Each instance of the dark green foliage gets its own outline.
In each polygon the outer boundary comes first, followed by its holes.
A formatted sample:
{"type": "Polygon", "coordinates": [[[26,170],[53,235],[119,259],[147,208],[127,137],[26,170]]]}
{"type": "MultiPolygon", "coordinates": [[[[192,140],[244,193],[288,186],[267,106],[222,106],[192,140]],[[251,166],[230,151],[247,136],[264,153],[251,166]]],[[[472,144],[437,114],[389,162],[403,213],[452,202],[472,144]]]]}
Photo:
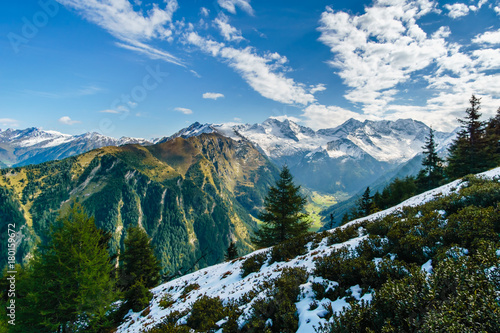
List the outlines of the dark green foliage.
{"type": "Polygon", "coordinates": [[[187,326],[184,325],[180,326],[176,325],[177,321],[181,318],[185,316],[190,312],[187,308],[186,310],[181,312],[179,311],[174,311],[169,313],[162,322],[158,324],[153,328],[146,331],[141,331],[141,333],[190,333],[191,329],[187,326]]]}
{"type": "Polygon", "coordinates": [[[493,151],[496,147],[496,143],[490,141],[486,135],[485,123],[480,120],[481,115],[480,111],[480,99],[472,95],[470,101],[470,107],[466,109],[466,114],[465,119],[459,119],[462,125],[462,129],[453,143],[449,148],[448,165],[446,169],[446,173],[450,179],[455,179],[470,174],[478,173],[496,165],[496,161],[498,161],[498,157],[492,154],[492,143],[493,145],[493,151]]]}
{"type": "Polygon", "coordinates": [[[235,259],[239,257],[237,247],[236,249],[236,244],[235,242],[231,242],[229,246],[225,255],[225,260],[228,261],[235,259]]]}
{"type": "Polygon", "coordinates": [[[316,234],[312,233],[303,236],[290,239],[283,242],[279,244],[274,246],[271,251],[271,258],[269,264],[280,261],[284,261],[292,259],[307,252],[307,248],[305,246],[310,242],[311,242],[316,234]]]}
{"type": "Polygon", "coordinates": [[[210,297],[203,295],[195,301],[191,309],[191,313],[187,321],[187,326],[188,326],[198,331],[205,331],[203,332],[213,331],[219,327],[215,323],[222,319],[226,316],[226,312],[222,300],[218,297],[210,297]]]}
{"type": "Polygon", "coordinates": [[[349,296],[347,287],[358,284],[365,290],[373,290],[374,294],[371,303],[352,302],[350,308],[332,318],[329,323],[318,328],[318,332],[497,332],[500,328],[500,304],[497,299],[500,288],[500,275],[498,271],[500,258],[497,254],[500,242],[500,182],[469,177],[466,185],[458,193],[443,197],[417,207],[408,207],[366,225],[367,232],[372,235],[358,245],[354,253],[344,249],[336,250],[330,255],[317,260],[315,273],[327,279],[323,284],[312,284],[317,297],[335,298],[349,296]],[[432,272],[423,272],[419,266],[432,259],[432,272]],[[327,280],[339,282],[339,286],[332,290],[327,280]],[[373,265],[373,258],[381,258],[373,265]]]}
{"type": "Polygon", "coordinates": [[[241,270],[241,277],[245,277],[250,274],[256,272],[258,272],[267,259],[268,257],[268,252],[263,252],[249,257],[243,262],[241,270]]]}
{"type": "Polygon", "coordinates": [[[147,307],[152,298],[153,295],[145,285],[142,279],[140,279],[135,281],[135,283],[127,289],[125,293],[126,307],[136,312],[140,311],[147,307]]]}
{"type": "Polygon", "coordinates": [[[330,236],[328,238],[327,245],[331,245],[339,243],[342,243],[348,240],[359,236],[358,230],[360,226],[360,224],[354,224],[347,227],[341,227],[334,229],[330,236]]]}
{"type": "Polygon", "coordinates": [[[308,272],[303,268],[298,267],[294,268],[285,268],[282,272],[281,276],[273,281],[273,286],[267,290],[267,298],[257,300],[252,307],[252,315],[243,329],[244,332],[258,332],[289,333],[296,332],[298,328],[298,317],[295,302],[297,302],[300,291],[300,286],[306,282],[308,277],[308,272]],[[266,323],[270,319],[273,324],[269,327],[266,323]]]}
{"type": "Polygon", "coordinates": [[[101,238],[103,234],[94,224],[94,219],[88,217],[79,204],[74,204],[69,214],[59,220],[57,226],[53,228],[49,243],[45,246],[41,247],[30,264],[28,276],[23,287],[26,293],[25,297],[19,298],[19,325],[15,326],[23,332],[51,332],[61,329],[67,331],[76,329],[84,323],[91,326],[93,331],[97,331],[103,318],[111,307],[111,302],[115,300],[117,296],[111,275],[112,267],[107,249],[102,243],[101,238]]]}
{"type": "Polygon", "coordinates": [[[367,187],[364,192],[362,196],[359,199],[357,203],[357,209],[355,212],[354,217],[362,217],[367,216],[373,213],[377,210],[376,206],[373,200],[373,198],[370,194],[370,189],[371,188],[367,187]]]}
{"type": "Polygon", "coordinates": [[[382,193],[377,192],[374,196],[373,201],[377,208],[383,210],[392,207],[409,198],[421,192],[418,188],[414,177],[409,176],[402,179],[396,178],[383,189],[382,193]]]}
{"type": "Polygon", "coordinates": [[[142,281],[142,285],[147,288],[151,288],[157,285],[160,280],[160,275],[159,273],[161,269],[160,264],[154,253],[149,237],[140,226],[127,228],[127,235],[124,241],[125,250],[121,257],[122,264],[120,271],[120,283],[123,289],[126,290],[137,284],[138,281],[142,281]]]}
{"type": "Polygon", "coordinates": [[[196,283],[192,283],[192,284],[187,285],[183,290],[181,294],[181,298],[185,298],[190,292],[194,290],[198,290],[200,288],[199,284],[196,283]]]}
{"type": "Polygon", "coordinates": [[[303,212],[306,200],[300,193],[300,186],[296,186],[293,182],[293,177],[285,164],[280,174],[280,179],[276,182],[275,186],[271,186],[265,200],[265,211],[258,217],[264,222],[256,233],[253,241],[257,246],[264,247],[271,246],[282,242],[288,239],[305,235],[308,231],[311,222],[306,220],[307,215],[303,212]]]}
{"type": "Polygon", "coordinates": [[[158,304],[159,304],[159,306],[165,309],[166,309],[173,305],[175,302],[171,294],[166,293],[160,300],[158,304]]]}
{"type": "Polygon", "coordinates": [[[443,161],[438,155],[436,150],[437,146],[436,142],[434,140],[434,132],[432,128],[430,128],[429,136],[426,139],[425,146],[421,148],[423,148],[424,159],[422,161],[422,169],[419,173],[417,177],[417,182],[421,191],[429,190],[439,186],[444,179],[444,172],[443,161]]]}

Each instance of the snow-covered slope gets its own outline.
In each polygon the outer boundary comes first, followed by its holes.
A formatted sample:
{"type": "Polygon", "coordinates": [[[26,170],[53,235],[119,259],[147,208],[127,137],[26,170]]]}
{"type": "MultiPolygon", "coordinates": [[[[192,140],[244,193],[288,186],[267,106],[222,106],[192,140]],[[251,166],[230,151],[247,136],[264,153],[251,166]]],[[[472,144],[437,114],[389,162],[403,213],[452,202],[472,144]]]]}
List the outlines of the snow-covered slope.
{"type": "MultiPolygon", "coordinates": [[[[254,300],[240,307],[243,313],[239,320],[240,325],[248,318],[252,305],[256,299],[266,297],[265,293],[261,288],[263,283],[279,276],[284,267],[302,267],[307,269],[310,274],[307,282],[301,286],[303,291],[296,305],[299,318],[299,326],[297,333],[314,332],[314,326],[327,322],[324,318],[325,308],[322,304],[330,303],[328,299],[320,300],[317,308],[311,309],[310,304],[314,301],[313,282],[323,282],[321,277],[313,275],[314,263],[315,258],[326,255],[339,248],[346,246],[352,248],[368,237],[368,235],[352,238],[346,242],[328,246],[326,237],[316,247],[311,243],[307,244],[308,250],[306,254],[285,262],[276,262],[270,265],[264,264],[258,272],[252,273],[242,279],[241,275],[242,265],[245,259],[269,250],[265,249],[259,250],[235,261],[212,266],[161,285],[152,290],[154,297],[150,305],[150,313],[143,317],[140,313],[129,312],[126,317],[125,322],[118,328],[118,332],[136,332],[153,327],[169,314],[175,311],[181,311],[189,308],[196,299],[202,295],[213,297],[217,296],[226,302],[239,298],[249,291],[259,292],[254,300]],[[168,292],[176,302],[166,309],[159,306],[159,302],[168,292]],[[185,287],[193,284],[198,284],[199,288],[191,291],[185,299],[181,301],[181,295],[185,287]]],[[[458,180],[409,199],[399,205],[378,213],[351,222],[339,228],[345,228],[359,222],[372,220],[396,212],[405,206],[414,206],[422,204],[439,197],[458,191],[464,184],[462,180],[458,180]]],[[[363,299],[369,302],[373,296],[369,293],[361,294],[359,286],[352,286],[351,290],[352,296],[358,300],[363,299]]],[[[345,296],[331,303],[333,311],[337,312],[348,306],[345,296]]],[[[500,177],[500,167],[478,175],[487,178],[500,177]]],[[[422,269],[429,270],[430,262],[422,265],[422,269]]],[[[179,319],[179,323],[185,323],[186,317],[179,319]]],[[[359,230],[360,235],[363,230],[359,230]]],[[[218,332],[222,332],[221,328],[218,332]]]]}
{"type": "Polygon", "coordinates": [[[99,134],[94,132],[77,135],[64,134],[56,131],[48,131],[37,128],[29,128],[22,130],[16,130],[10,129],[4,130],[0,130],[0,161],[9,166],[14,165],[24,165],[34,163],[39,163],[52,160],[60,159],[86,152],[90,150],[107,146],[118,146],[128,144],[136,144],[147,145],[153,142],[143,139],[124,137],[117,139],[99,134]]]}

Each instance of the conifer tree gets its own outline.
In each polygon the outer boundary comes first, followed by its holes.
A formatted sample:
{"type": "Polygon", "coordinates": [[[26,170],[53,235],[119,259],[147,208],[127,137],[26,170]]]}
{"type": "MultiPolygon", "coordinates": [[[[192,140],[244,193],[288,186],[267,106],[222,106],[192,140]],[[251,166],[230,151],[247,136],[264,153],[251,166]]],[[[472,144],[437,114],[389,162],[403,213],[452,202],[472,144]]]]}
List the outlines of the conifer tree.
{"type": "Polygon", "coordinates": [[[111,278],[112,267],[106,245],[102,241],[103,234],[96,226],[93,218],[87,216],[80,204],[75,203],[68,214],[60,219],[52,231],[47,245],[39,247],[28,269],[28,277],[24,279],[22,286],[26,295],[19,300],[20,324],[15,327],[21,332],[72,332],[79,331],[84,326],[91,332],[98,332],[101,322],[111,308],[112,302],[116,300],[115,281],[111,278]]]}
{"type": "Polygon", "coordinates": [[[161,266],[159,261],[156,257],[148,235],[140,226],[132,226],[127,229],[127,235],[124,241],[125,250],[120,259],[121,259],[122,265],[120,271],[120,283],[123,289],[127,290],[141,280],[146,288],[150,288],[154,287],[159,283],[161,266]]]}
{"type": "Polygon", "coordinates": [[[238,253],[235,242],[231,242],[229,246],[225,255],[225,260],[228,261],[238,258],[238,253]]]}
{"type": "Polygon", "coordinates": [[[288,239],[300,236],[306,234],[311,223],[307,218],[307,214],[303,213],[306,200],[300,193],[300,186],[296,186],[293,181],[293,177],[290,172],[286,164],[281,171],[280,176],[275,185],[270,187],[264,202],[265,207],[265,211],[259,215],[259,219],[264,222],[251,240],[258,246],[263,247],[275,245],[288,239]]]}
{"type": "Polygon", "coordinates": [[[498,108],[495,116],[488,121],[486,128],[486,139],[488,143],[488,155],[492,157],[488,167],[495,167],[500,165],[500,108],[498,108]]]}
{"type": "Polygon", "coordinates": [[[470,101],[470,107],[466,109],[466,115],[465,119],[458,119],[462,125],[462,130],[458,133],[457,137],[449,149],[448,166],[445,171],[450,179],[458,178],[468,174],[484,171],[490,163],[491,158],[488,154],[488,145],[485,136],[485,129],[484,122],[479,120],[481,116],[480,109],[480,99],[472,95],[470,101]]]}
{"type": "Polygon", "coordinates": [[[430,128],[429,135],[426,139],[425,145],[422,147],[424,156],[422,163],[423,168],[418,175],[417,180],[420,186],[420,190],[425,191],[437,187],[444,178],[444,174],[443,161],[438,155],[436,149],[437,145],[434,139],[434,132],[432,128],[430,128]]]}
{"type": "Polygon", "coordinates": [[[368,186],[361,197],[358,201],[358,209],[356,210],[357,214],[356,214],[358,218],[361,217],[367,216],[371,214],[376,211],[376,207],[372,197],[370,194],[370,189],[368,186]]]}

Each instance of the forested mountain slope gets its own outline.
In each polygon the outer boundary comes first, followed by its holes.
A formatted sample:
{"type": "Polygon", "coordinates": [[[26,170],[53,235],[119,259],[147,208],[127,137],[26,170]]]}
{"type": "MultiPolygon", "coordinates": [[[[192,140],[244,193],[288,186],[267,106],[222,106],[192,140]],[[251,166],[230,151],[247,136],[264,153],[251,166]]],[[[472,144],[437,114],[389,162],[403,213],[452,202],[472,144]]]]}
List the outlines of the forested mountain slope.
{"type": "MultiPolygon", "coordinates": [[[[157,256],[161,261],[165,272],[186,272],[192,269],[207,266],[221,261],[230,241],[236,241],[240,251],[247,252],[252,249],[249,239],[250,233],[256,226],[256,215],[269,184],[274,182],[277,171],[267,158],[246,141],[237,142],[217,134],[207,134],[187,139],[179,138],[161,144],[149,146],[130,145],[97,149],[81,155],[42,164],[1,170],[0,183],[0,218],[2,222],[2,237],[6,237],[7,223],[15,223],[19,234],[17,248],[17,262],[25,260],[38,241],[44,241],[49,229],[60,213],[66,211],[73,200],[80,202],[95,219],[97,226],[112,233],[112,251],[119,254],[127,228],[132,225],[142,225],[151,238],[157,256]]],[[[2,257],[0,264],[3,268],[6,259],[2,257]]],[[[2,247],[6,247],[7,241],[2,238],[2,247]]]]}

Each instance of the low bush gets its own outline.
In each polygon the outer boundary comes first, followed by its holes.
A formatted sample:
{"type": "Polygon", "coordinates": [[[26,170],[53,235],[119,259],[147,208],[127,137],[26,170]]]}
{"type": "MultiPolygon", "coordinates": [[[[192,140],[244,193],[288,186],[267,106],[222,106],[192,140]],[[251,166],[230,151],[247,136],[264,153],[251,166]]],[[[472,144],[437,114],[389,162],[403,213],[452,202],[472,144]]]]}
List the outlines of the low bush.
{"type": "Polygon", "coordinates": [[[267,259],[268,255],[268,252],[264,252],[257,254],[250,257],[245,260],[242,265],[241,274],[241,278],[245,277],[250,274],[256,272],[258,272],[267,259]]]}

